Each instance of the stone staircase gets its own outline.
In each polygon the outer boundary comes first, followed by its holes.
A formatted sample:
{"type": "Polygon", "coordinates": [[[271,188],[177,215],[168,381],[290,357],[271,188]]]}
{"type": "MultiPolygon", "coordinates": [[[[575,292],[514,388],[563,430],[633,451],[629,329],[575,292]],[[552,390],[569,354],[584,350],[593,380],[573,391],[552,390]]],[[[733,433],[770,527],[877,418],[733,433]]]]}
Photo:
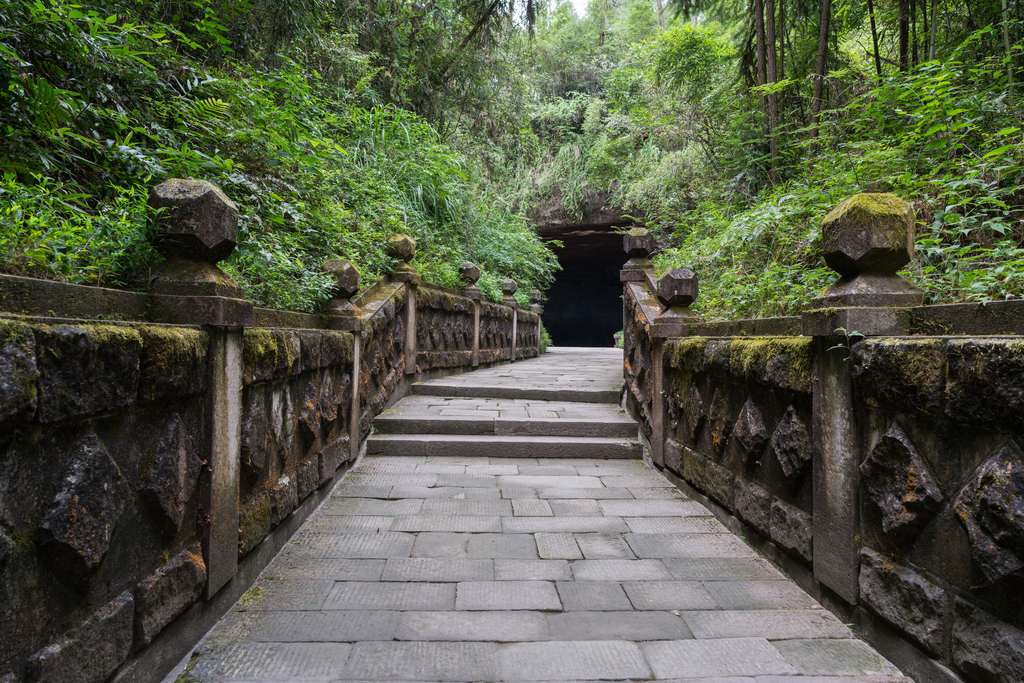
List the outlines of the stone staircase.
{"type": "Polygon", "coordinates": [[[367,455],[422,456],[465,456],[484,455],[491,457],[634,459],[643,457],[635,421],[618,406],[622,351],[614,349],[555,349],[539,358],[414,384],[411,394],[374,419],[374,433],[367,441],[367,455]]]}

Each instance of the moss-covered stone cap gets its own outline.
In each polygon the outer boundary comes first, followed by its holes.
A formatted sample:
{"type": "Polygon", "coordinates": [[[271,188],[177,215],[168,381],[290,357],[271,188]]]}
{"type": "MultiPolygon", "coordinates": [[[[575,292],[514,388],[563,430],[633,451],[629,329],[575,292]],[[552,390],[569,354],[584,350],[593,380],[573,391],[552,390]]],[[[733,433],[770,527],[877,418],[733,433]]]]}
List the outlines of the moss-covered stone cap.
{"type": "Polygon", "coordinates": [[[395,234],[390,237],[389,245],[387,251],[387,255],[391,257],[407,263],[413,259],[416,253],[416,242],[411,236],[404,234],[395,234]]]}
{"type": "Polygon", "coordinates": [[[632,258],[640,257],[645,258],[654,250],[654,239],[650,232],[645,228],[632,228],[624,234],[624,251],[632,258]]]}
{"type": "Polygon", "coordinates": [[[149,204],[153,209],[165,209],[157,221],[156,247],[165,256],[179,256],[216,264],[230,255],[237,243],[238,229],[238,208],[219,187],[207,181],[186,179],[169,179],[150,189],[149,204]]]}
{"type": "Polygon", "coordinates": [[[911,260],[914,252],[914,214],[910,204],[890,193],[861,193],[847,199],[826,216],[822,224],[824,258],[829,267],[844,276],[853,276],[861,273],[894,274],[911,260]]]}

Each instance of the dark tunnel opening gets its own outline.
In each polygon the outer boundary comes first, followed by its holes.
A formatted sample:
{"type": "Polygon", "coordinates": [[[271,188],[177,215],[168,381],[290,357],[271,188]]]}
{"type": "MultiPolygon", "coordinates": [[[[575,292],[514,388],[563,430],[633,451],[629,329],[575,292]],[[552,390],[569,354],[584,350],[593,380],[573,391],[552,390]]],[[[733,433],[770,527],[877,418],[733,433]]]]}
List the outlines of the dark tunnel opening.
{"type": "Polygon", "coordinates": [[[542,320],[555,346],[614,347],[614,334],[622,329],[622,289],[618,273],[627,259],[623,249],[623,236],[609,225],[574,226],[574,228],[556,235],[541,236],[562,241],[563,247],[554,250],[562,267],[547,293],[542,320]]]}

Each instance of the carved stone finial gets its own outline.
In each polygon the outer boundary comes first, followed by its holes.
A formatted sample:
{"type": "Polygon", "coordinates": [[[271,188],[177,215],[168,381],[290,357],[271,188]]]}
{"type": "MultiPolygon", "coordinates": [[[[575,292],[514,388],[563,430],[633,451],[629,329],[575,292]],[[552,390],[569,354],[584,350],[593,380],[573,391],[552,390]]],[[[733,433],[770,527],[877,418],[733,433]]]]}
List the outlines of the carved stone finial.
{"type": "Polygon", "coordinates": [[[518,302],[514,296],[518,288],[517,284],[512,278],[507,278],[502,282],[503,303],[514,308],[518,308],[518,302]]]}
{"type": "Polygon", "coordinates": [[[692,270],[684,268],[674,268],[666,272],[657,282],[657,297],[668,308],[652,322],[658,324],[658,329],[666,332],[665,337],[670,332],[678,332],[674,326],[670,329],[667,325],[678,325],[684,323],[691,323],[697,321],[697,315],[688,308],[697,299],[699,291],[699,285],[697,276],[692,270]]]}
{"type": "Polygon", "coordinates": [[[405,234],[395,234],[390,237],[389,245],[386,252],[389,257],[396,259],[400,262],[396,265],[393,277],[396,281],[406,282],[416,286],[420,281],[420,276],[417,270],[409,263],[416,255],[416,244],[413,238],[405,234]]]}
{"type": "Polygon", "coordinates": [[[237,244],[238,230],[238,209],[222,190],[208,181],[181,179],[169,179],[152,188],[149,195],[149,206],[162,212],[158,216],[154,247],[167,259],[157,267],[157,275],[153,283],[154,293],[187,296],[217,296],[241,299],[244,295],[239,285],[215,265],[230,255],[237,244]]]}
{"type": "Polygon", "coordinates": [[[826,216],[822,224],[823,239],[822,244],[826,264],[843,277],[814,299],[813,307],[820,308],[843,306],[882,307],[919,305],[924,298],[921,291],[895,273],[913,258],[915,233],[913,210],[908,203],[890,193],[864,193],[848,198],[826,216]]]}
{"type": "Polygon", "coordinates": [[[532,303],[529,310],[539,315],[541,314],[543,309],[540,304],[543,298],[542,293],[537,289],[532,289],[530,292],[530,296],[532,303]]]}
{"type": "Polygon", "coordinates": [[[359,291],[361,274],[357,268],[350,262],[346,260],[329,260],[322,265],[321,269],[334,277],[335,283],[332,292],[332,298],[328,304],[328,312],[333,315],[354,316],[359,314],[359,309],[349,300],[359,291]]]}
{"type": "Polygon", "coordinates": [[[624,251],[628,254],[629,258],[620,273],[620,280],[624,282],[641,282],[647,280],[648,272],[654,268],[648,257],[653,252],[655,245],[653,236],[647,229],[638,227],[632,229],[625,233],[623,240],[624,251]]]}
{"type": "Polygon", "coordinates": [[[470,262],[464,262],[459,269],[459,273],[462,280],[468,285],[474,285],[480,279],[480,270],[478,266],[470,262]]]}

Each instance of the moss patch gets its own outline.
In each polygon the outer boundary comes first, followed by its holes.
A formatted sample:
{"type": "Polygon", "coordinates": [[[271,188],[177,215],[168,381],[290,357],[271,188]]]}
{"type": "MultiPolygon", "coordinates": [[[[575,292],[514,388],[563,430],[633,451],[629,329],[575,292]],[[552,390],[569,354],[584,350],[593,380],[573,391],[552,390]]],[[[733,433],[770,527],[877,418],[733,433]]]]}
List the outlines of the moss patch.
{"type": "Polygon", "coordinates": [[[246,328],[243,332],[243,380],[246,384],[272,379],[273,371],[277,364],[277,358],[278,352],[277,341],[271,330],[262,328],[246,328]]]}
{"type": "Polygon", "coordinates": [[[730,343],[730,368],[733,375],[740,378],[757,381],[769,385],[809,394],[812,386],[812,368],[811,339],[803,337],[762,337],[735,340],[730,343]]]}

